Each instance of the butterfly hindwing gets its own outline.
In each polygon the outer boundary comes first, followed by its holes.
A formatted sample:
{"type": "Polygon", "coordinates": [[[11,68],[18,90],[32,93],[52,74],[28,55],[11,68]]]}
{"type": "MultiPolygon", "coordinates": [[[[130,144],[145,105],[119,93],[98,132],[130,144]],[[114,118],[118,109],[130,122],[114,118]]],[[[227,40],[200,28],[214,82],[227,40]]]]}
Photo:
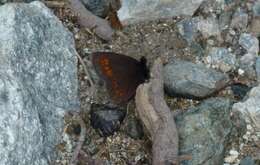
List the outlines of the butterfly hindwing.
{"type": "Polygon", "coordinates": [[[94,65],[94,67],[98,74],[106,83],[106,85],[112,100],[117,103],[121,103],[126,102],[135,94],[135,91],[137,87],[140,83],[144,82],[145,77],[143,72],[144,72],[142,64],[138,61],[130,57],[123,55],[107,52],[96,52],[98,53],[93,53],[92,61],[94,65]]]}

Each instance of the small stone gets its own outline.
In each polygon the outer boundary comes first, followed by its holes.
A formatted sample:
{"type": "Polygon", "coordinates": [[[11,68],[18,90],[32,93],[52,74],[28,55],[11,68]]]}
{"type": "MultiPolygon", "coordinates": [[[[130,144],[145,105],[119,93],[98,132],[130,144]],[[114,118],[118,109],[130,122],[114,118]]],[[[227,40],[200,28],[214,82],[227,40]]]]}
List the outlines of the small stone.
{"type": "Polygon", "coordinates": [[[135,118],[131,118],[133,117],[127,119],[127,125],[126,132],[131,138],[136,139],[141,139],[144,135],[143,128],[141,122],[135,118]]]}
{"type": "Polygon", "coordinates": [[[255,66],[257,79],[258,83],[260,83],[260,57],[258,57],[256,58],[256,62],[255,66]]]}
{"type": "Polygon", "coordinates": [[[91,108],[90,117],[91,115],[90,119],[92,127],[98,130],[101,136],[105,136],[106,137],[114,134],[114,132],[118,131],[120,127],[120,125],[124,118],[126,113],[124,109],[120,109],[117,107],[109,107],[111,106],[93,104],[91,108]]]}
{"type": "Polygon", "coordinates": [[[249,156],[248,156],[244,158],[240,161],[240,165],[255,165],[254,160],[249,156]]]}
{"type": "Polygon", "coordinates": [[[243,135],[243,137],[242,138],[247,141],[248,141],[248,135],[243,135]]]}
{"type": "Polygon", "coordinates": [[[253,16],[256,17],[260,16],[260,1],[256,1],[253,6],[253,16]]]}
{"type": "Polygon", "coordinates": [[[238,71],[239,76],[240,75],[244,75],[245,71],[244,70],[239,68],[238,71]]]}
{"type": "Polygon", "coordinates": [[[234,84],[232,84],[231,87],[231,89],[235,98],[241,100],[246,96],[247,92],[249,92],[251,88],[246,85],[238,83],[234,84]]]}
{"type": "Polygon", "coordinates": [[[174,96],[179,95],[187,97],[200,98],[206,97],[220,89],[221,89],[227,84],[229,80],[228,76],[222,73],[210,68],[208,68],[202,64],[196,64],[186,61],[176,59],[172,59],[164,68],[163,72],[164,76],[164,80],[166,91],[169,95],[174,96]]]}
{"type": "MultiPolygon", "coordinates": [[[[233,107],[233,111],[239,111],[243,114],[245,119],[249,121],[252,126],[257,130],[254,131],[259,132],[260,130],[260,104],[259,100],[260,96],[260,86],[258,86],[251,89],[248,95],[248,99],[243,102],[239,102],[234,104],[233,107]]],[[[249,135],[252,133],[248,132],[246,133],[249,135]]]]}
{"type": "Polygon", "coordinates": [[[243,55],[240,59],[240,63],[248,66],[246,67],[247,69],[249,65],[250,66],[253,66],[255,63],[256,58],[257,58],[256,54],[246,53],[248,54],[243,55]]]}
{"type": "Polygon", "coordinates": [[[210,51],[208,57],[206,59],[209,64],[213,65],[217,68],[224,72],[228,72],[235,69],[237,64],[236,60],[236,56],[228,51],[226,48],[217,47],[213,47],[210,51]]]}
{"type": "Polygon", "coordinates": [[[251,34],[247,33],[242,33],[240,36],[239,40],[239,44],[246,50],[247,50],[248,53],[254,54],[258,54],[259,50],[259,42],[257,38],[251,34]]]}
{"type": "Polygon", "coordinates": [[[223,12],[219,17],[219,21],[217,22],[219,22],[219,26],[221,30],[229,29],[228,28],[231,21],[232,16],[232,12],[230,11],[227,12],[223,12]]]}
{"type": "Polygon", "coordinates": [[[111,6],[115,11],[119,9],[120,8],[120,4],[119,1],[115,0],[80,0],[86,8],[94,14],[100,17],[105,18],[108,14],[111,9],[110,10],[111,6]]]}
{"type": "Polygon", "coordinates": [[[210,17],[206,19],[201,19],[198,23],[198,29],[202,34],[204,38],[207,38],[211,36],[220,36],[220,29],[218,23],[218,22],[214,17],[210,17]]]}
{"type": "Polygon", "coordinates": [[[242,76],[246,77],[248,79],[252,79],[252,80],[256,79],[256,72],[254,64],[255,60],[254,62],[254,56],[248,55],[250,56],[242,56],[246,58],[241,58],[239,64],[240,68],[243,70],[244,70],[244,74],[242,76]]]}
{"type": "Polygon", "coordinates": [[[256,142],[260,140],[259,139],[256,135],[252,135],[251,137],[255,143],[256,142]]]}
{"type": "Polygon", "coordinates": [[[239,8],[238,8],[232,17],[231,26],[231,27],[239,30],[243,30],[246,29],[246,28],[248,24],[248,14],[243,10],[239,8]]]}
{"type": "Polygon", "coordinates": [[[232,155],[224,158],[224,162],[229,163],[234,163],[236,161],[237,157],[237,156],[232,155]]]}
{"type": "Polygon", "coordinates": [[[139,162],[137,161],[141,160],[141,155],[137,155],[135,158],[135,162],[139,162]]]}
{"type": "Polygon", "coordinates": [[[253,127],[251,125],[247,124],[247,130],[251,131],[252,129],[253,131],[253,127]]]}
{"type": "Polygon", "coordinates": [[[230,155],[237,156],[239,155],[239,152],[235,150],[230,150],[229,153],[230,155]]]}
{"type": "Polygon", "coordinates": [[[242,142],[239,146],[239,150],[242,150],[245,144],[243,143],[242,142]]]}
{"type": "Polygon", "coordinates": [[[232,35],[236,35],[236,34],[235,30],[232,29],[228,32],[232,35]]]}
{"type": "Polygon", "coordinates": [[[192,43],[190,42],[195,41],[195,39],[198,35],[197,22],[198,24],[199,18],[197,17],[195,17],[191,19],[185,19],[177,23],[177,27],[179,32],[185,40],[189,43],[192,43]]]}

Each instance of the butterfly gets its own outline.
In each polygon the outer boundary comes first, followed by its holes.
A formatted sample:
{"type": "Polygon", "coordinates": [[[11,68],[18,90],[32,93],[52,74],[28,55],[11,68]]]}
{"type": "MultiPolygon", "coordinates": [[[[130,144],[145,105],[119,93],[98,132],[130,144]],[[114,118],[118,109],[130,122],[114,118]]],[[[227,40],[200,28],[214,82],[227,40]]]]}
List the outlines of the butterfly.
{"type": "Polygon", "coordinates": [[[146,65],[146,60],[143,56],[139,61],[135,59],[128,56],[111,52],[96,52],[92,54],[92,61],[94,68],[99,76],[105,83],[110,96],[112,101],[117,104],[123,104],[127,102],[135,95],[136,89],[138,85],[144,82],[148,77],[148,69],[146,65]]]}

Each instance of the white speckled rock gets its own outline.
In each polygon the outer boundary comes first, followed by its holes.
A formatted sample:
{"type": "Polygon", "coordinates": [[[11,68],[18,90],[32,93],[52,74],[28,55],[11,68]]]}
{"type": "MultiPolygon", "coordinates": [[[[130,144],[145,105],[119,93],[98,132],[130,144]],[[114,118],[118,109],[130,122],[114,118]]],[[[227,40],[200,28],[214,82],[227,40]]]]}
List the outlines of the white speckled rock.
{"type": "Polygon", "coordinates": [[[51,160],[55,158],[55,145],[59,142],[63,126],[63,121],[64,113],[71,110],[76,110],[80,107],[77,92],[77,63],[76,54],[73,37],[52,12],[40,2],[33,2],[29,4],[18,3],[20,4],[11,3],[0,6],[0,106],[0,165],[49,165],[51,160]]]}

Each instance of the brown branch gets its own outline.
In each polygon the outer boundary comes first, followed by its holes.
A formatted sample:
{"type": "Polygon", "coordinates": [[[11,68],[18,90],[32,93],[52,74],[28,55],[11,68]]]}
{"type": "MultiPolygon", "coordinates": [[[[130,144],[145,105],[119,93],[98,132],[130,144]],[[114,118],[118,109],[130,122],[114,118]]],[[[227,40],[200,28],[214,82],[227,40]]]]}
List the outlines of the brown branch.
{"type": "Polygon", "coordinates": [[[47,7],[52,8],[63,8],[67,5],[66,4],[65,2],[57,1],[43,1],[43,2],[47,7]]]}
{"type": "Polygon", "coordinates": [[[87,154],[83,151],[81,149],[84,143],[86,136],[87,131],[86,126],[80,115],[81,114],[76,113],[72,113],[73,115],[74,120],[75,120],[80,124],[81,130],[80,136],[75,149],[74,150],[72,157],[70,161],[69,165],[78,165],[76,164],[80,161],[83,162],[87,165],[91,164],[92,165],[103,165],[105,161],[93,159],[87,154]]]}
{"type": "Polygon", "coordinates": [[[68,0],[69,2],[69,7],[71,8],[73,12],[77,13],[78,18],[79,20],[79,24],[84,27],[89,29],[93,29],[96,34],[101,38],[107,41],[111,40],[114,32],[110,25],[108,21],[97,16],[96,16],[86,9],[82,3],[78,0],[68,0]]]}
{"type": "Polygon", "coordinates": [[[79,139],[77,143],[77,145],[73,153],[72,157],[70,161],[70,165],[77,165],[78,159],[79,154],[81,151],[82,146],[85,140],[86,133],[87,131],[86,132],[86,127],[84,122],[80,116],[80,115],[76,113],[75,115],[74,113],[74,116],[79,123],[81,128],[81,131],[79,139]]]}
{"type": "Polygon", "coordinates": [[[154,64],[151,70],[151,78],[149,83],[145,84],[139,86],[136,93],[136,102],[137,110],[142,121],[145,126],[150,134],[152,138],[153,145],[152,147],[153,161],[153,165],[159,165],[169,163],[175,164],[179,164],[178,151],[178,134],[174,119],[173,120],[172,114],[164,99],[163,86],[162,68],[162,64],[161,59],[157,59],[154,64]]]}

